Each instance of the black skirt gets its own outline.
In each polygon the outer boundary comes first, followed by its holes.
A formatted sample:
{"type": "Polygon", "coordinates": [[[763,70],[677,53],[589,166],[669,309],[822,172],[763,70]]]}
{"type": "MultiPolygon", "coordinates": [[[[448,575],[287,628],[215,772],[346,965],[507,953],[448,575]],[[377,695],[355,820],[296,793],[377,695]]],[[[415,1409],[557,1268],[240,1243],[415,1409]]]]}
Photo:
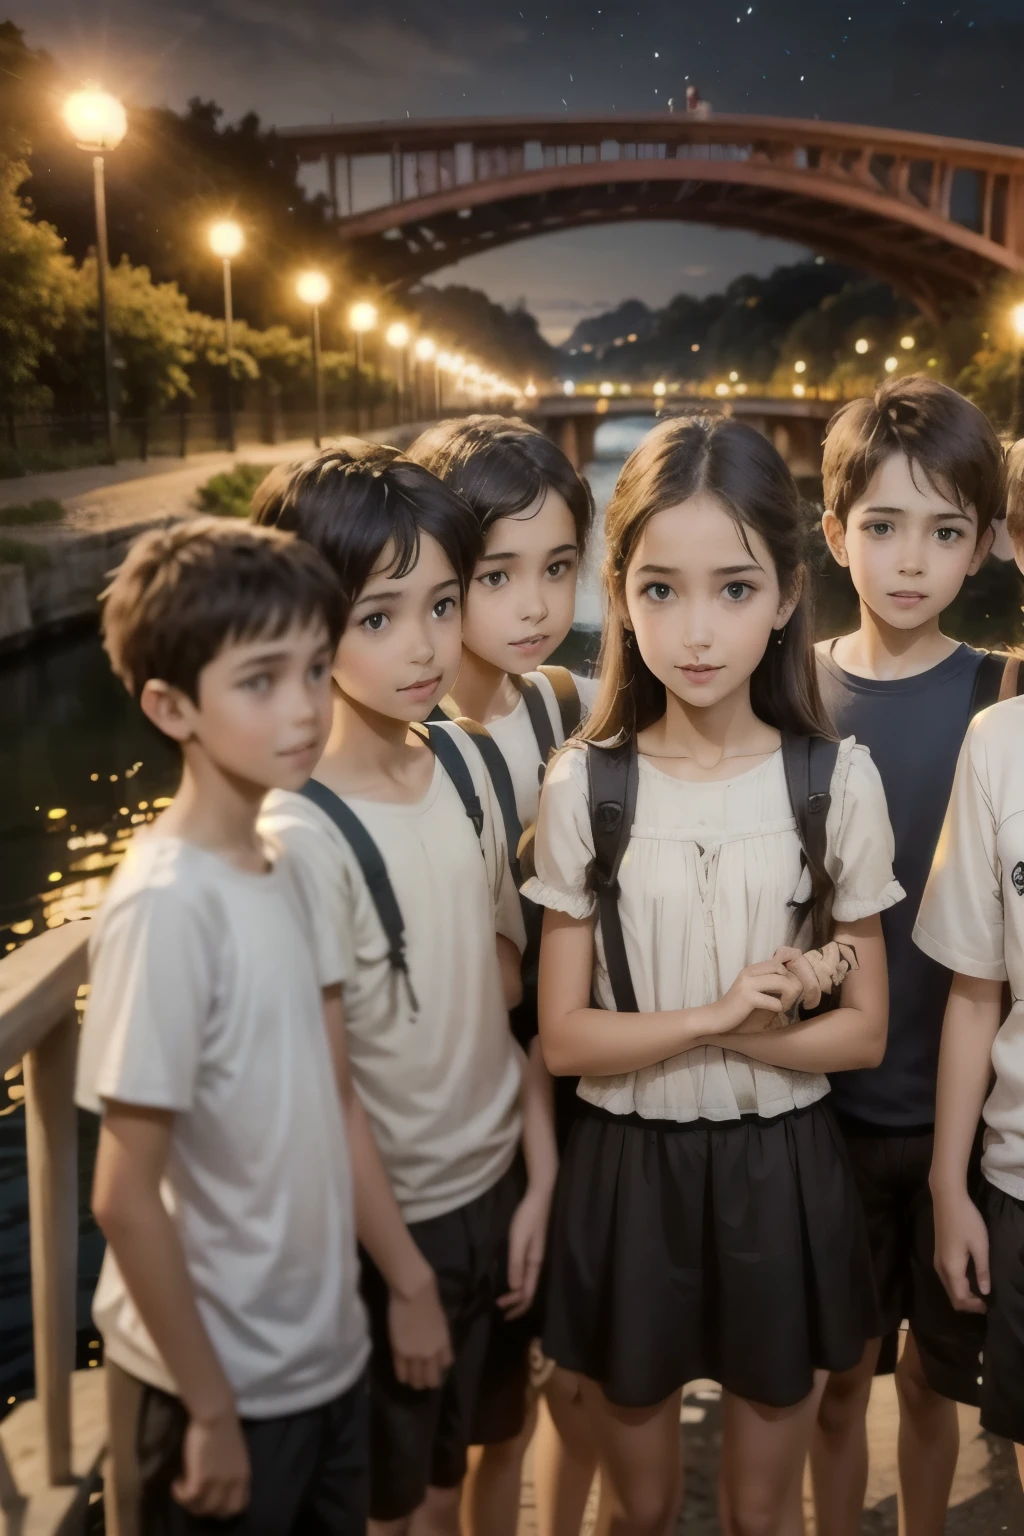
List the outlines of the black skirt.
{"type": "Polygon", "coordinates": [[[552,1225],[545,1352],[561,1365],[597,1381],[611,1400],[623,1406],[653,1406],[689,1380],[709,1377],[737,1396],[778,1408],[799,1403],[812,1389],[814,1369],[845,1370],[859,1362],[866,1342],[879,1334],[879,1316],[865,1221],[844,1142],[826,1101],[768,1119],[752,1115],[725,1123],[699,1120],[682,1124],[609,1114],[586,1104],[571,1133],[561,1168],[552,1225]]]}

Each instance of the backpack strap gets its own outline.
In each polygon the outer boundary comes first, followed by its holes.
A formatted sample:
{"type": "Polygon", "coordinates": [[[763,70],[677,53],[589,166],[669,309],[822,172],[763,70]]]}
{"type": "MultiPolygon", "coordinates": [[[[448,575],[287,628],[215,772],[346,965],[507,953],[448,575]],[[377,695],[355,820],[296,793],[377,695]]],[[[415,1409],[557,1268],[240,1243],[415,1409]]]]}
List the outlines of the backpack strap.
{"type": "Polygon", "coordinates": [[[557,746],[546,702],[538,685],[526,676],[519,676],[513,680],[525,702],[541,760],[541,780],[544,768],[557,746]]]}
{"type": "Polygon", "coordinates": [[[450,735],[436,724],[427,723],[426,725],[414,724],[412,728],[426,741],[457,791],[478,838],[482,838],[484,823],[484,814],[469,767],[464,756],[450,735]]]}
{"type": "Polygon", "coordinates": [[[427,717],[427,724],[448,721],[462,721],[458,708],[453,699],[448,695],[437,704],[427,717]]]}
{"type": "Polygon", "coordinates": [[[830,937],[832,905],[836,889],[826,864],[827,838],[826,822],[831,803],[831,781],[837,763],[839,743],[819,737],[808,737],[782,732],[782,755],[787,787],[798,830],[804,861],[811,877],[812,893],[809,902],[799,904],[800,922],[812,913],[812,937],[815,947],[821,947],[830,937]]]}
{"type": "Polygon", "coordinates": [[[1024,692],[1024,667],[1021,656],[1009,655],[1006,661],[998,698],[999,702],[1003,702],[1008,699],[1021,696],[1024,692]]]}
{"type": "Polygon", "coordinates": [[[405,951],[405,925],[384,860],[376,843],[362,822],[345,801],[319,781],[310,779],[300,792],[321,810],[332,822],[348,844],[358,863],[388,944],[388,958],[392,970],[400,973],[404,979],[413,1013],[418,1013],[419,1006],[410,978],[405,951]]]}
{"type": "Polygon", "coordinates": [[[580,726],[582,715],[582,704],[573,674],[567,668],[560,666],[542,666],[538,669],[544,676],[552,688],[558,707],[561,721],[563,741],[568,740],[580,726]]]}
{"type": "Polygon", "coordinates": [[[595,856],[587,872],[587,883],[596,896],[608,974],[617,1011],[639,1012],[629,967],[619,909],[619,870],[629,843],[636,807],[638,779],[638,755],[635,735],[631,734],[625,742],[607,748],[588,742],[587,751],[591,827],[595,856]]]}
{"type": "Polygon", "coordinates": [[[460,729],[474,741],[482,759],[497,800],[503,824],[510,871],[518,889],[522,882],[519,865],[518,852],[523,833],[516,803],[514,784],[505,757],[485,726],[466,717],[458,717],[456,722],[460,729]]]}

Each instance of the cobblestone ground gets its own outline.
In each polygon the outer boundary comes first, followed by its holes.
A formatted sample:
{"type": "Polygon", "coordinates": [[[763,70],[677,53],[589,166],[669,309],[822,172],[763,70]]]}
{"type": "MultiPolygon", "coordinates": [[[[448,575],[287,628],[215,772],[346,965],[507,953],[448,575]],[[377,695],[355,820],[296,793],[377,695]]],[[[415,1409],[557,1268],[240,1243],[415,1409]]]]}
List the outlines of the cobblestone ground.
{"type": "MultiPolygon", "coordinates": [[[[1020,1536],[1024,1531],[1024,1497],[1021,1493],[1012,1446],[981,1431],[976,1410],[960,1408],[961,1450],[946,1525],[946,1536],[1020,1536]]],[[[686,1469],[686,1494],[679,1529],[680,1536],[722,1536],[714,1502],[719,1448],[719,1389],[708,1383],[695,1383],[686,1390],[682,1415],[682,1431],[686,1469]]],[[[866,1505],[862,1520],[862,1536],[897,1536],[896,1479],[896,1445],[897,1415],[892,1377],[875,1381],[869,1416],[870,1475],[866,1505]]],[[[527,1463],[518,1536],[536,1536],[533,1487],[527,1463]]],[[[584,1530],[585,1536],[594,1536],[594,1498],[584,1530]]],[[[807,1499],[807,1536],[814,1536],[813,1508],[807,1499]]]]}

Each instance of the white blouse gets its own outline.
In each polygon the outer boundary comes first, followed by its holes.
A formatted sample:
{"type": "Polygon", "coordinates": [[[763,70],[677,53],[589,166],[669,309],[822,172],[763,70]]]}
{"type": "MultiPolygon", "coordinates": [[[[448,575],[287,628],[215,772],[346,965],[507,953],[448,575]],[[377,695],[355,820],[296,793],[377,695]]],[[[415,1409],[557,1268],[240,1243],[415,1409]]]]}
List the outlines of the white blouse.
{"type": "MultiPolygon", "coordinates": [[[[780,945],[799,941],[806,949],[810,934],[795,935],[792,903],[810,896],[810,875],[802,866],[801,849],[779,750],[754,769],[722,782],[682,782],[641,756],[636,811],[630,843],[620,869],[620,914],[633,984],[640,1011],[667,1011],[710,1004],[724,995],[744,966],[767,960],[780,945]]],[[[765,1065],[719,1047],[698,1047],[647,1069],[609,1077],[583,1077],[579,1096],[611,1112],[678,1121],[732,1119],[751,1112],[770,1117],[812,1103],[829,1092],[828,1078],[765,1065]]],[[[881,781],[868,750],[850,738],[841,743],[831,786],[826,863],[836,885],[834,916],[851,923],[892,906],[905,895],[892,873],[894,842],[881,781]]],[[[541,798],[535,853],[536,875],[524,885],[524,894],[535,902],[582,920],[594,914],[597,904],[584,879],[594,853],[590,827],[586,751],[571,747],[552,762],[541,798]]],[[[599,923],[595,935],[594,992],[601,1006],[614,1009],[599,923]]]]}

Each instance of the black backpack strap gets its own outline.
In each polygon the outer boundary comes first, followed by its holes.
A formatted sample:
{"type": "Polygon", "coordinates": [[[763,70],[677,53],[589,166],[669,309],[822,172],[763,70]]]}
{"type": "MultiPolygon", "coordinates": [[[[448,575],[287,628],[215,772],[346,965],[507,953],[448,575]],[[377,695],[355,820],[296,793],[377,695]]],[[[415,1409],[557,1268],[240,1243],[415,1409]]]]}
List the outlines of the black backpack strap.
{"type": "Polygon", "coordinates": [[[839,743],[819,737],[808,737],[782,732],[782,756],[788,792],[796,821],[804,859],[811,877],[812,895],[809,902],[799,904],[799,922],[803,922],[809,912],[813,915],[812,938],[815,947],[821,947],[830,938],[832,905],[835,893],[834,884],[826,865],[827,837],[826,822],[831,803],[831,783],[838,756],[839,743]]]}
{"type": "Polygon", "coordinates": [[[638,1007],[628,961],[618,904],[619,896],[618,874],[629,843],[636,807],[638,779],[638,756],[635,736],[631,734],[625,742],[608,748],[587,744],[591,828],[596,856],[588,870],[588,885],[596,895],[607,969],[616,1007],[619,1012],[638,1012],[638,1007]]]}
{"type": "Polygon", "coordinates": [[[450,696],[446,696],[436,705],[427,718],[427,723],[450,721],[458,721],[462,724],[463,720],[456,704],[450,696]]]}
{"type": "Polygon", "coordinates": [[[521,676],[513,679],[526,704],[535,738],[541,759],[541,778],[543,778],[543,768],[556,748],[556,743],[546,702],[538,685],[526,676],[521,676]]]}
{"type": "Polygon", "coordinates": [[[559,666],[541,666],[539,669],[551,686],[558,706],[562,728],[563,741],[568,740],[580,726],[582,715],[582,704],[573,674],[567,668],[559,666]]]}
{"type": "Polygon", "coordinates": [[[455,787],[463,804],[466,813],[473,825],[478,838],[483,838],[484,814],[469,767],[462,753],[448,732],[435,723],[413,727],[428,744],[455,787]]]}
{"type": "Polygon", "coordinates": [[[969,719],[999,701],[1005,677],[1014,660],[998,653],[986,653],[982,658],[978,667],[969,709],[969,719]]]}
{"type": "Polygon", "coordinates": [[[360,819],[342,799],[319,781],[309,780],[300,792],[329,818],[349,845],[358,863],[388,943],[388,955],[391,968],[403,975],[413,1013],[418,1013],[419,1006],[409,975],[405,949],[405,925],[384,860],[376,843],[360,819]]]}
{"type": "Polygon", "coordinates": [[[518,852],[523,833],[516,803],[514,784],[505,757],[485,726],[466,717],[458,717],[456,723],[474,742],[480,754],[495,794],[503,823],[510,871],[518,889],[522,882],[519,865],[518,852]]]}

